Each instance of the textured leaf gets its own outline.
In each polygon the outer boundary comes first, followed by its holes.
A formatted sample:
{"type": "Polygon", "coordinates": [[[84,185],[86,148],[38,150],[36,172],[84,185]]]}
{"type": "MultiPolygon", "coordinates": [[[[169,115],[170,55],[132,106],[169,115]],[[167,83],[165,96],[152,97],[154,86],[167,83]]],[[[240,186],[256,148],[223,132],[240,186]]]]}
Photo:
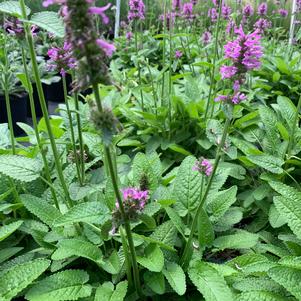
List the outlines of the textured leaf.
{"type": "Polygon", "coordinates": [[[287,290],[299,300],[301,300],[301,270],[284,266],[280,266],[272,268],[268,271],[268,275],[275,281],[280,284],[284,286],[286,290],[287,290]]]}
{"type": "Polygon", "coordinates": [[[40,12],[33,14],[30,20],[30,23],[34,24],[60,38],[63,38],[65,33],[62,19],[57,16],[59,15],[55,12],[45,11],[44,12],[40,12]]]}
{"type": "Polygon", "coordinates": [[[61,215],[61,213],[56,208],[45,201],[44,199],[36,197],[32,195],[21,195],[20,197],[22,202],[28,211],[30,212],[36,216],[43,222],[51,227],[53,224],[54,220],[58,219],[61,215]]]}
{"type": "Polygon", "coordinates": [[[177,230],[176,229],[171,221],[167,221],[156,228],[156,230],[151,234],[150,238],[157,240],[165,244],[170,246],[174,246],[176,241],[177,234],[177,230]]]}
{"type": "Polygon", "coordinates": [[[262,154],[260,155],[253,155],[247,156],[247,160],[248,159],[253,163],[262,168],[272,173],[279,174],[283,173],[283,170],[281,166],[284,164],[284,161],[281,159],[280,158],[269,155],[262,154]]]}
{"type": "MultiPolygon", "coordinates": [[[[1,3],[0,4],[0,12],[1,12],[12,15],[16,17],[22,17],[22,11],[20,6],[19,1],[5,1],[1,3]]],[[[30,10],[26,5],[26,14],[28,15],[30,14],[30,10]]]]}
{"type": "Polygon", "coordinates": [[[14,179],[24,182],[30,182],[36,180],[40,175],[41,169],[42,171],[43,166],[40,160],[25,157],[16,155],[0,155],[0,173],[1,173],[14,179]]]}
{"type": "Polygon", "coordinates": [[[167,262],[163,270],[163,273],[169,283],[175,292],[179,295],[184,295],[186,291],[186,281],[185,274],[182,268],[177,264],[173,262],[167,262]]]}
{"type": "Polygon", "coordinates": [[[213,199],[208,203],[207,208],[209,212],[212,212],[212,216],[211,214],[210,219],[212,222],[216,222],[221,218],[222,218],[228,209],[234,204],[236,200],[237,186],[232,186],[232,187],[226,190],[216,193],[213,199]]]}
{"type": "Polygon", "coordinates": [[[288,98],[283,96],[278,96],[277,101],[281,114],[286,121],[290,128],[293,128],[293,123],[295,115],[297,111],[296,107],[295,106],[292,101],[288,98]]]}
{"type": "Polygon", "coordinates": [[[16,253],[20,252],[23,248],[24,247],[10,247],[12,248],[7,248],[0,250],[0,263],[4,262],[5,261],[16,254],[16,253]]]}
{"type": "Polygon", "coordinates": [[[82,186],[77,182],[73,182],[69,187],[70,198],[75,201],[78,201],[83,199],[93,192],[96,191],[95,187],[91,185],[86,185],[82,186]]]}
{"type": "Polygon", "coordinates": [[[262,291],[254,291],[250,292],[247,292],[240,294],[236,300],[237,301],[285,301],[289,300],[287,298],[280,295],[275,294],[270,292],[262,291]]]}
{"type": "Polygon", "coordinates": [[[54,226],[62,226],[79,222],[84,222],[100,224],[104,224],[111,217],[110,212],[106,205],[100,202],[88,202],[86,203],[82,203],[73,207],[65,214],[54,221],[54,226]]]}
{"type": "Polygon", "coordinates": [[[163,273],[155,273],[147,271],[143,276],[146,284],[148,286],[157,294],[161,295],[165,293],[165,281],[163,273]]]}
{"type": "Polygon", "coordinates": [[[3,272],[1,276],[0,287],[0,300],[7,301],[11,300],[15,296],[30,284],[44,272],[50,265],[50,261],[45,259],[35,259],[37,260],[30,261],[13,267],[3,272]]]}
{"type": "Polygon", "coordinates": [[[283,217],[283,214],[280,214],[276,208],[276,207],[273,203],[270,208],[269,215],[269,221],[272,227],[274,228],[278,228],[286,224],[286,218],[283,217]]]}
{"type": "Polygon", "coordinates": [[[170,207],[166,207],[165,209],[168,216],[172,222],[174,226],[175,226],[180,234],[184,237],[185,237],[185,226],[181,218],[174,209],[170,207]]]}
{"type": "Polygon", "coordinates": [[[25,263],[34,259],[35,254],[33,253],[26,253],[23,255],[21,255],[14,258],[8,261],[7,261],[0,266],[0,270],[4,270],[12,268],[14,266],[19,265],[25,263]]]}
{"type": "Polygon", "coordinates": [[[194,261],[188,271],[189,276],[193,283],[204,297],[206,301],[235,301],[231,291],[223,277],[212,267],[206,263],[199,261],[194,261]]]}
{"type": "Polygon", "coordinates": [[[205,210],[202,208],[199,216],[198,223],[198,238],[200,247],[203,248],[207,246],[211,246],[215,238],[214,231],[212,224],[205,210]]]}
{"type": "Polygon", "coordinates": [[[90,285],[84,285],[89,280],[89,276],[86,271],[76,270],[65,270],[65,271],[54,274],[40,281],[31,288],[26,294],[26,298],[31,301],[49,301],[72,300],[77,300],[80,298],[88,297],[91,295],[92,289],[90,285]]]}
{"type": "Polygon", "coordinates": [[[213,243],[214,246],[221,250],[228,249],[245,249],[254,247],[257,243],[259,238],[259,235],[245,231],[241,230],[242,231],[239,231],[235,234],[217,237],[213,243]]]}
{"type": "Polygon", "coordinates": [[[126,295],[127,291],[128,284],[127,281],[124,281],[117,284],[115,291],[114,289],[114,285],[110,282],[106,282],[99,287],[97,288],[94,301],[123,301],[126,295]]]}
{"type": "Polygon", "coordinates": [[[301,257],[290,256],[286,256],[286,257],[281,258],[279,262],[281,265],[294,268],[299,269],[301,270],[301,257]]]}
{"type": "Polygon", "coordinates": [[[4,240],[6,238],[16,231],[21,225],[22,225],[23,221],[15,221],[17,222],[13,222],[7,225],[1,226],[0,229],[0,241],[4,240]]]}
{"type": "Polygon", "coordinates": [[[121,263],[118,254],[116,250],[113,250],[112,254],[108,257],[110,258],[103,259],[103,262],[100,262],[99,265],[107,272],[114,275],[119,273],[121,268],[121,263]]]}
{"type": "Polygon", "coordinates": [[[188,212],[191,212],[195,206],[196,202],[200,199],[201,185],[201,179],[202,177],[199,172],[193,171],[193,166],[195,165],[196,159],[191,156],[185,158],[178,170],[176,178],[174,182],[174,188],[173,193],[175,198],[177,202],[174,206],[176,210],[180,216],[186,216],[188,212]]]}
{"type": "Polygon", "coordinates": [[[281,217],[285,219],[289,226],[296,236],[300,239],[301,237],[301,193],[295,189],[287,185],[283,184],[279,182],[270,182],[271,187],[283,196],[277,196],[273,198],[273,200],[277,210],[281,216],[281,217]]]}
{"type": "Polygon", "coordinates": [[[155,244],[149,244],[145,249],[144,256],[137,256],[137,260],[138,262],[139,263],[150,271],[155,272],[161,272],[163,268],[164,264],[164,257],[162,252],[160,248],[155,244]]]}
{"type": "Polygon", "coordinates": [[[67,239],[60,242],[59,243],[58,248],[52,255],[52,259],[55,260],[59,260],[67,258],[73,256],[77,256],[89,259],[95,262],[101,262],[102,260],[102,253],[100,249],[96,246],[89,242],[78,239],[67,239]]]}

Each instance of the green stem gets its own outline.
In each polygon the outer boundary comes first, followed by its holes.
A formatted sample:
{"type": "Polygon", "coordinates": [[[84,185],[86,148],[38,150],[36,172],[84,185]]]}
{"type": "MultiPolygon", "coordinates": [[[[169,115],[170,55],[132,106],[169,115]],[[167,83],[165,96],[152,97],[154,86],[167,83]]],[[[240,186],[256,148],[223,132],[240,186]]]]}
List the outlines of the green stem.
{"type": "MultiPolygon", "coordinates": [[[[53,154],[58,175],[60,181],[66,197],[66,201],[69,208],[73,206],[73,203],[70,197],[67,185],[65,181],[59,155],[52,130],[48,112],[44,94],[40,77],[38,65],[35,52],[33,39],[32,34],[29,27],[27,22],[24,23],[26,37],[29,49],[33,71],[34,76],[36,83],[38,93],[41,106],[50,142],[53,154]]],[[[27,20],[27,16],[26,11],[24,0],[19,0],[22,12],[23,19],[27,20]]]]}
{"type": "Polygon", "coordinates": [[[218,51],[218,43],[220,27],[221,17],[221,9],[222,5],[220,3],[219,7],[218,18],[216,26],[215,37],[215,42],[214,51],[213,62],[212,71],[210,79],[210,86],[208,98],[206,108],[204,117],[205,121],[206,121],[208,114],[211,101],[211,96],[213,91],[214,83],[215,71],[216,67],[216,63],[218,51]]]}
{"type": "MultiPolygon", "coordinates": [[[[44,166],[47,181],[51,184],[51,177],[49,168],[46,156],[44,152],[39,133],[38,128],[38,124],[36,115],[35,106],[33,95],[33,91],[27,66],[26,57],[24,47],[23,48],[21,44],[22,60],[22,62],[24,67],[24,71],[26,79],[26,82],[28,89],[30,104],[31,113],[33,125],[38,147],[41,154],[44,166]]],[[[49,186],[50,187],[50,191],[56,208],[59,209],[59,206],[57,198],[55,191],[53,187],[49,186]]]]}
{"type": "Polygon", "coordinates": [[[66,105],[68,118],[70,130],[71,138],[72,150],[74,154],[75,163],[76,167],[77,175],[79,182],[81,186],[83,185],[81,177],[81,174],[79,160],[77,152],[76,141],[74,131],[72,116],[70,109],[68,98],[68,96],[67,85],[65,76],[62,76],[63,90],[65,103],[66,105]]]}
{"type": "Polygon", "coordinates": [[[215,159],[214,166],[212,173],[209,178],[207,186],[205,191],[198,206],[192,223],[191,230],[190,234],[185,246],[183,254],[181,258],[180,263],[183,267],[185,269],[187,268],[191,257],[192,251],[192,242],[198,223],[199,216],[209,193],[212,185],[213,179],[216,173],[222,154],[222,150],[225,144],[229,128],[231,123],[231,119],[227,117],[221,141],[218,146],[215,159]]]}

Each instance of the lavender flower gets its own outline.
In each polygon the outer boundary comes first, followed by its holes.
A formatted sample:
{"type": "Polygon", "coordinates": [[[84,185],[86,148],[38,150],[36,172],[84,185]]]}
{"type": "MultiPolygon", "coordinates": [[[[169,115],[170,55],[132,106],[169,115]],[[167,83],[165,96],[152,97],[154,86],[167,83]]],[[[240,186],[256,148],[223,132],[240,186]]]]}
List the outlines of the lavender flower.
{"type": "Polygon", "coordinates": [[[213,23],[217,21],[218,17],[218,14],[216,8],[212,8],[208,10],[208,17],[210,17],[212,22],[213,22],[213,23]]]}
{"type": "Polygon", "coordinates": [[[129,31],[129,32],[126,33],[126,38],[129,42],[133,37],[133,33],[129,31]]]}
{"type": "Polygon", "coordinates": [[[232,19],[230,19],[227,24],[226,29],[227,34],[231,34],[230,33],[235,31],[237,28],[234,20],[232,19]]]}
{"type": "Polygon", "coordinates": [[[181,4],[181,0],[173,0],[172,5],[173,12],[174,11],[180,11],[182,6],[181,4]]]}
{"type": "Polygon", "coordinates": [[[247,19],[254,14],[254,10],[252,6],[250,4],[246,5],[243,9],[243,15],[245,19],[247,19]]]}
{"type": "Polygon", "coordinates": [[[260,18],[254,25],[254,29],[258,31],[259,33],[263,34],[266,30],[272,26],[272,23],[266,19],[262,18],[260,18]]]}
{"type": "Polygon", "coordinates": [[[258,7],[258,11],[257,9],[258,15],[263,16],[265,16],[267,13],[268,6],[267,3],[263,2],[265,3],[261,3],[258,7]]]}
{"type": "Polygon", "coordinates": [[[175,53],[175,57],[176,59],[180,59],[183,55],[183,54],[180,50],[176,50],[175,53]]]}
{"type": "Polygon", "coordinates": [[[129,0],[129,5],[128,20],[132,21],[133,20],[144,20],[145,18],[145,6],[143,0],[129,0]]]}
{"type": "Polygon", "coordinates": [[[278,13],[281,17],[286,18],[288,15],[288,11],[286,9],[280,8],[278,11],[278,13]]]}
{"type": "Polygon", "coordinates": [[[208,45],[211,41],[212,36],[210,32],[209,31],[205,31],[203,34],[202,38],[204,45],[208,45]]]}
{"type": "Polygon", "coordinates": [[[175,21],[176,13],[172,12],[168,12],[168,13],[160,15],[159,19],[164,23],[162,24],[166,24],[167,29],[169,30],[173,25],[175,21]]]}
{"type": "Polygon", "coordinates": [[[227,95],[220,95],[215,98],[215,102],[226,102],[234,104],[236,104],[236,105],[243,101],[247,98],[245,94],[240,92],[235,92],[234,95],[231,96],[227,95]]]}
{"type": "Polygon", "coordinates": [[[221,65],[220,72],[222,76],[222,79],[226,79],[231,78],[235,75],[237,74],[238,68],[235,66],[229,66],[223,65],[222,67],[221,65]]]}
{"type": "Polygon", "coordinates": [[[222,7],[222,16],[225,20],[229,20],[230,16],[232,11],[230,6],[226,6],[226,5],[222,7]]]}
{"type": "Polygon", "coordinates": [[[202,158],[198,159],[192,169],[195,171],[199,171],[197,172],[204,174],[208,177],[212,174],[213,170],[213,166],[212,166],[211,162],[206,159],[202,158]]]}
{"type": "Polygon", "coordinates": [[[193,4],[190,2],[186,3],[184,3],[182,10],[182,16],[187,20],[192,21],[195,17],[195,15],[193,13],[193,4]]]}
{"type": "Polygon", "coordinates": [[[60,72],[61,76],[65,76],[67,71],[68,72],[70,69],[74,69],[76,66],[76,61],[72,56],[72,52],[71,45],[67,42],[65,42],[62,48],[54,47],[50,48],[47,53],[50,59],[47,63],[47,67],[49,71],[53,71],[60,72]]]}

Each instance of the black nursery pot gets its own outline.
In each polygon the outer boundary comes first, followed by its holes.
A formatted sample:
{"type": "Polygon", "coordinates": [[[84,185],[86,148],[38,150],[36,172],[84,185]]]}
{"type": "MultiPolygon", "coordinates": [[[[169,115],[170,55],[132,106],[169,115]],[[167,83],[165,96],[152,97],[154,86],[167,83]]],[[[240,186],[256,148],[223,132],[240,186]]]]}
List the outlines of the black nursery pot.
{"type": "MultiPolygon", "coordinates": [[[[10,103],[12,116],[13,126],[15,136],[19,136],[23,134],[24,134],[24,132],[17,124],[17,122],[27,123],[27,105],[28,95],[24,93],[25,94],[20,97],[19,97],[15,95],[10,95],[10,103]]],[[[0,95],[0,123],[8,123],[6,104],[4,95],[0,95]]]]}
{"type": "MultiPolygon", "coordinates": [[[[60,81],[56,83],[52,83],[52,84],[47,86],[47,93],[46,91],[48,101],[57,102],[64,102],[64,93],[62,80],[60,80],[60,81]]],[[[72,79],[70,75],[68,73],[66,76],[67,89],[68,93],[72,90],[72,79]]]]}
{"type": "MultiPolygon", "coordinates": [[[[43,117],[43,114],[39,99],[37,88],[35,84],[32,85],[33,91],[33,95],[35,107],[36,115],[39,118],[43,117]]],[[[48,108],[48,101],[47,90],[47,86],[46,84],[42,84],[44,94],[47,108],[48,108]]],[[[29,98],[28,99],[27,112],[28,117],[32,118],[32,117],[29,98]]]]}

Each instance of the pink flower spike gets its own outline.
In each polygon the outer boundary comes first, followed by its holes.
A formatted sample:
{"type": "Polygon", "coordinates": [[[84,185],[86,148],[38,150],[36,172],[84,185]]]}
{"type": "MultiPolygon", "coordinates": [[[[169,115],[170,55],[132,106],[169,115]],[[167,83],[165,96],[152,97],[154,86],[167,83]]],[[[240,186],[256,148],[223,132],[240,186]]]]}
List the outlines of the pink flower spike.
{"type": "Polygon", "coordinates": [[[97,41],[96,41],[99,47],[103,49],[103,50],[106,54],[107,56],[111,57],[115,51],[116,49],[114,45],[107,42],[101,39],[97,39],[97,41]]]}
{"type": "Polygon", "coordinates": [[[102,7],[91,7],[89,8],[89,12],[92,14],[97,14],[101,16],[102,18],[102,20],[103,24],[107,24],[109,23],[109,19],[104,12],[108,9],[110,8],[111,4],[112,3],[108,3],[106,6],[102,7]]]}

